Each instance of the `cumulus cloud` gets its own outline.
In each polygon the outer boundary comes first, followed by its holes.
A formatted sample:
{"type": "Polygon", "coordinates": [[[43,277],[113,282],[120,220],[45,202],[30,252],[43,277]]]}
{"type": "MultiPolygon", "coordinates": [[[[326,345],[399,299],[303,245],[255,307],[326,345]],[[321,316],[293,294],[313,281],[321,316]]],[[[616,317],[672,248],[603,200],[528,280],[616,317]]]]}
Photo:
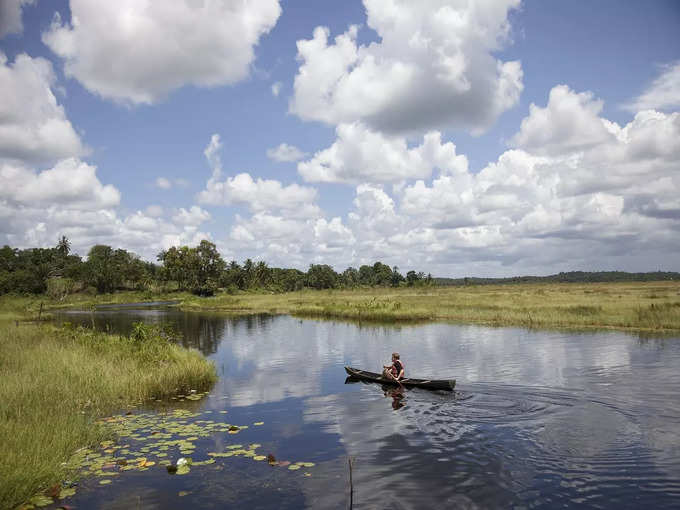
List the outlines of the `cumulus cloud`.
{"type": "Polygon", "coordinates": [[[120,192],[111,185],[103,185],[96,176],[96,167],[87,164],[74,158],[70,158],[61,161],[52,168],[38,173],[24,166],[7,163],[0,163],[0,175],[3,185],[0,189],[0,199],[13,204],[26,205],[46,203],[59,204],[64,204],[77,209],[109,208],[118,204],[120,200],[120,192]]]}
{"type": "Polygon", "coordinates": [[[531,103],[529,116],[522,121],[520,130],[511,141],[512,145],[538,153],[550,153],[581,150],[611,141],[615,138],[616,126],[599,116],[603,106],[603,102],[594,98],[591,92],[575,93],[563,84],[553,88],[550,92],[547,106],[543,108],[531,103]]]}
{"type": "Polygon", "coordinates": [[[173,217],[173,221],[177,224],[196,227],[210,219],[210,214],[198,206],[194,205],[189,208],[188,210],[184,208],[180,208],[177,213],[173,217]]]}
{"type": "Polygon", "coordinates": [[[662,66],[661,73],[643,93],[624,106],[625,109],[634,113],[643,110],[653,109],[654,110],[664,110],[676,108],[680,108],[680,61],[662,66]]]}
{"type": "Polygon", "coordinates": [[[232,84],[246,78],[254,58],[254,48],[261,37],[273,28],[281,12],[279,0],[257,0],[249,2],[226,2],[218,0],[175,2],[155,2],[132,0],[102,3],[96,0],[70,0],[71,22],[63,22],[57,13],[51,26],[43,35],[43,42],[63,60],[66,75],[77,79],[90,91],[108,99],[136,104],[150,104],[158,101],[172,91],[186,85],[209,87],[232,84]]]}
{"type": "Polygon", "coordinates": [[[218,205],[246,205],[252,212],[273,211],[284,211],[291,215],[299,215],[306,216],[318,214],[318,207],[313,204],[317,196],[316,189],[293,184],[284,187],[280,181],[257,178],[253,179],[248,173],[241,173],[221,182],[211,178],[206,185],[206,189],[198,193],[198,201],[203,204],[218,205]]]}
{"type": "MultiPolygon", "coordinates": [[[[640,112],[628,123],[621,126],[601,116],[602,103],[590,93],[573,91],[564,86],[555,86],[545,105],[533,106],[514,139],[515,145],[479,171],[469,170],[466,159],[437,138],[430,155],[439,153],[448,164],[431,165],[432,178],[406,182],[389,189],[377,182],[357,182],[352,208],[346,219],[295,218],[260,211],[247,218],[238,217],[230,233],[230,244],[240,253],[247,253],[304,269],[309,262],[331,263],[338,269],[380,260],[403,270],[427,270],[439,275],[490,275],[543,274],[576,269],[680,270],[680,228],[680,113],[640,112]],[[597,139],[597,144],[580,134],[584,131],[597,139]]],[[[407,161],[414,164],[407,145],[394,155],[397,167],[407,161]]],[[[337,157],[340,162],[350,161],[350,157],[337,157]]]]}
{"type": "Polygon", "coordinates": [[[502,48],[509,35],[508,12],[519,5],[519,0],[488,2],[433,0],[414,2],[406,0],[365,0],[368,26],[376,32],[379,41],[365,45],[357,44],[358,27],[353,26],[330,42],[330,31],[324,27],[316,27],[312,39],[298,41],[298,58],[301,63],[294,84],[294,95],[290,104],[290,111],[307,120],[315,120],[333,124],[361,121],[374,129],[387,132],[408,132],[423,131],[438,127],[466,128],[478,134],[489,127],[499,115],[516,104],[523,88],[521,64],[517,61],[504,62],[493,57],[491,53],[502,48]]]}
{"type": "Polygon", "coordinates": [[[361,123],[340,124],[336,129],[337,139],[329,148],[317,152],[311,159],[298,164],[298,172],[308,182],[338,182],[347,183],[400,181],[405,179],[428,178],[436,167],[447,173],[455,173],[467,170],[467,159],[463,156],[456,155],[454,143],[449,142],[442,144],[440,132],[426,133],[420,146],[409,148],[404,137],[387,135],[371,130],[361,123]]]}
{"type": "Polygon", "coordinates": [[[294,162],[304,158],[308,155],[295,146],[285,143],[281,143],[278,147],[267,149],[267,156],[271,159],[278,162],[294,162]]]}
{"type": "Polygon", "coordinates": [[[303,217],[317,216],[319,212],[318,206],[313,203],[316,199],[317,193],[314,188],[302,186],[295,183],[285,186],[279,181],[259,178],[253,179],[249,173],[242,173],[222,180],[222,166],[220,152],[222,146],[219,135],[214,134],[204,152],[213,171],[211,177],[206,184],[206,188],[197,195],[198,201],[203,204],[218,205],[245,205],[253,212],[284,212],[290,216],[303,217]]]}
{"type": "Polygon", "coordinates": [[[51,168],[39,171],[22,163],[7,159],[0,162],[0,245],[5,244],[20,248],[54,246],[61,235],[67,235],[75,251],[83,255],[95,244],[106,244],[130,250],[152,261],[159,251],[178,244],[197,244],[202,239],[209,239],[211,234],[197,230],[200,224],[209,219],[209,214],[196,205],[188,209],[180,208],[170,221],[163,218],[164,212],[161,206],[151,205],[144,212],[140,211],[122,216],[119,209],[121,194],[114,186],[102,183],[96,173],[97,168],[74,157],[59,161],[51,168]]]}
{"type": "Polygon", "coordinates": [[[59,104],[52,90],[56,79],[50,62],[42,58],[33,58],[25,54],[18,54],[13,63],[9,63],[5,54],[0,51],[0,88],[4,97],[0,103],[0,158],[13,159],[33,163],[53,162],[61,158],[82,155],[85,151],[80,138],[67,118],[63,106],[59,104]]]}
{"type": "Polygon", "coordinates": [[[433,266],[447,267],[449,273],[470,274],[475,268],[483,274],[510,274],[578,269],[611,269],[646,270],[660,267],[678,270],[677,264],[667,265],[680,253],[680,177],[677,170],[680,157],[680,113],[641,112],[623,127],[598,116],[602,105],[589,94],[576,93],[558,85],[550,94],[549,104],[545,108],[533,107],[515,139],[523,148],[509,150],[477,173],[440,174],[429,184],[421,180],[398,189],[393,201],[384,190],[365,186],[357,187],[356,210],[349,215],[353,225],[361,225],[359,244],[363,250],[374,249],[372,240],[381,239],[381,250],[389,254],[406,253],[433,266]],[[578,132],[590,130],[600,141],[593,145],[578,137],[578,132]],[[565,129],[570,118],[576,131],[565,129]]]}
{"type": "Polygon", "coordinates": [[[322,218],[296,218],[259,212],[246,219],[238,215],[229,235],[229,244],[244,257],[248,256],[266,260],[271,264],[286,267],[297,267],[304,269],[311,263],[321,263],[333,265],[344,269],[353,259],[355,255],[352,246],[356,240],[350,228],[344,225],[341,218],[335,217],[329,220],[322,218]]]}

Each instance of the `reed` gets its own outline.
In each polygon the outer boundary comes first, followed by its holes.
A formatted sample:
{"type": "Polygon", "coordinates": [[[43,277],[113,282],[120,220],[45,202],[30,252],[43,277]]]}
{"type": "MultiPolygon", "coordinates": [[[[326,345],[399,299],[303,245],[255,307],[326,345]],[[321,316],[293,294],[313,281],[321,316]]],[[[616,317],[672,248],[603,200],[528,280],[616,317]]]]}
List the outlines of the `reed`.
{"type": "Polygon", "coordinates": [[[5,320],[0,322],[0,463],[0,508],[12,508],[40,491],[73,475],[62,464],[80,447],[95,444],[111,435],[110,430],[95,423],[97,418],[152,398],[162,398],[192,389],[203,390],[209,388],[216,378],[215,367],[198,352],[186,349],[169,342],[155,331],[140,327],[131,337],[113,336],[81,329],[59,329],[49,325],[19,323],[5,320]]]}

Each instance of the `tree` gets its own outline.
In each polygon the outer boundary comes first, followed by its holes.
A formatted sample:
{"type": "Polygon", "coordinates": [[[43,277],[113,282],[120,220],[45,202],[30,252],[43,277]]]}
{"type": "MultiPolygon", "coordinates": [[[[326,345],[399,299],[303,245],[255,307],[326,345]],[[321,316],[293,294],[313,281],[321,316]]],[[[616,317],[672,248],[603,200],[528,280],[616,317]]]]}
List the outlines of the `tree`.
{"type": "Polygon", "coordinates": [[[373,266],[374,281],[372,282],[376,285],[390,285],[392,278],[392,271],[390,267],[378,261],[373,266]]]}
{"type": "Polygon", "coordinates": [[[369,286],[374,284],[374,277],[373,266],[363,265],[359,269],[359,281],[361,285],[369,285],[369,286]]]}
{"type": "Polygon", "coordinates": [[[400,283],[400,282],[404,280],[403,276],[399,273],[398,268],[395,264],[392,269],[391,284],[394,287],[398,287],[400,283]]]}
{"type": "Polygon", "coordinates": [[[349,287],[356,287],[359,283],[360,279],[358,270],[350,266],[341,274],[341,281],[344,286],[349,287]]]}
{"type": "Polygon", "coordinates": [[[62,235],[62,236],[58,242],[56,247],[56,251],[64,258],[69,255],[71,246],[70,242],[66,236],[62,235]]]}
{"type": "Polygon", "coordinates": [[[319,265],[311,264],[307,274],[306,280],[308,286],[317,289],[337,288],[338,277],[337,273],[328,265],[319,265]]]}
{"type": "Polygon", "coordinates": [[[418,274],[414,271],[412,270],[407,272],[406,279],[408,287],[409,286],[413,286],[418,282],[419,278],[418,274]]]}
{"type": "Polygon", "coordinates": [[[219,279],[226,266],[226,264],[219,253],[215,244],[203,239],[196,248],[190,250],[192,256],[190,257],[193,273],[193,285],[192,292],[199,295],[213,295],[217,289],[219,279]]]}
{"type": "Polygon", "coordinates": [[[121,277],[119,269],[116,265],[116,260],[114,257],[114,251],[109,245],[95,245],[90,250],[85,264],[87,283],[95,287],[98,293],[112,292],[117,288],[121,281],[121,277]]]}

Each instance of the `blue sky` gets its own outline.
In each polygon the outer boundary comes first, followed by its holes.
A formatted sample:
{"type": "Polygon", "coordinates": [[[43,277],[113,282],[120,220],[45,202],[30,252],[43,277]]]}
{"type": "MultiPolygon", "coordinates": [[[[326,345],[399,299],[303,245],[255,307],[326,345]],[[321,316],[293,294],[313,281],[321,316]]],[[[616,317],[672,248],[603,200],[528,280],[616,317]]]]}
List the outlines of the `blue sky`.
{"type": "Polygon", "coordinates": [[[217,244],[225,258],[266,260],[270,265],[305,268],[311,263],[329,263],[338,270],[379,260],[406,270],[423,270],[442,276],[540,274],[572,270],[680,270],[680,36],[680,7],[677,2],[426,1],[251,1],[122,2],[106,7],[95,1],[4,0],[0,9],[0,86],[4,91],[0,114],[0,242],[20,247],[53,245],[65,234],[82,256],[95,242],[126,248],[152,261],[159,250],[208,238],[217,244]]]}

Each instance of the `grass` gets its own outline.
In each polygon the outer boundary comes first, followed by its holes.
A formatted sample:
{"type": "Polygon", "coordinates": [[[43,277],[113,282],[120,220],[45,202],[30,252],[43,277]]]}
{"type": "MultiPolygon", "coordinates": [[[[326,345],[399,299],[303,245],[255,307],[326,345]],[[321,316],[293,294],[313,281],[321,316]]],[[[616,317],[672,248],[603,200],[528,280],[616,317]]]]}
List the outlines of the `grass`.
{"type": "Polygon", "coordinates": [[[182,348],[168,341],[155,330],[139,327],[131,337],[112,336],[81,329],[61,329],[43,324],[18,323],[8,319],[12,312],[5,309],[0,320],[0,440],[0,508],[12,508],[39,492],[73,475],[62,464],[80,447],[95,444],[112,435],[111,430],[95,423],[96,419],[126,407],[153,398],[163,398],[192,389],[200,391],[209,388],[216,378],[215,367],[198,352],[182,348]]]}
{"type": "Polygon", "coordinates": [[[180,305],[183,310],[210,310],[231,313],[288,313],[302,317],[339,318],[363,321],[445,321],[500,326],[517,326],[541,328],[606,329],[667,332],[680,330],[680,282],[627,282],[623,283],[543,284],[523,284],[458,287],[384,288],[318,291],[308,290],[283,294],[220,294],[211,298],[185,297],[180,305]]]}

